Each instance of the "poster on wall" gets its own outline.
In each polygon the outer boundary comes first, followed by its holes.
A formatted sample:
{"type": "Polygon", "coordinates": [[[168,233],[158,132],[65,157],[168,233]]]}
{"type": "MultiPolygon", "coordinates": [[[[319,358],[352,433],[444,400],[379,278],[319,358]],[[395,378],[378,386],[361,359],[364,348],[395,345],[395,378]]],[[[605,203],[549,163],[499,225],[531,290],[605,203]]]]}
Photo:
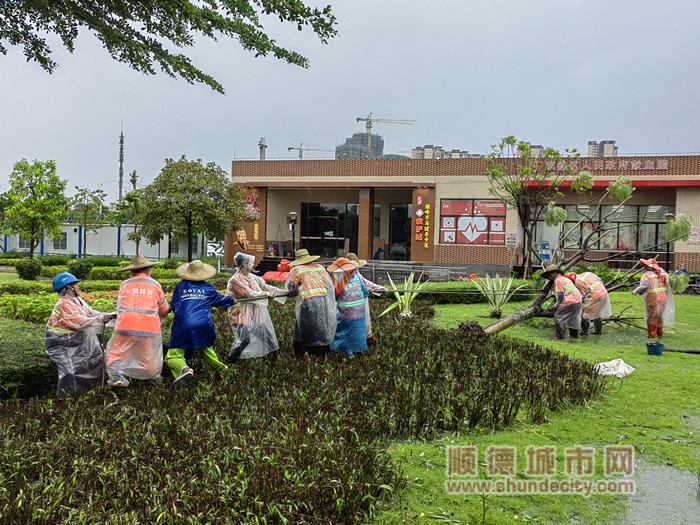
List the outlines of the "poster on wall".
{"type": "Polygon", "coordinates": [[[463,199],[461,200],[441,199],[440,243],[467,245],[471,244],[486,245],[505,245],[506,241],[505,220],[506,206],[504,201],[463,199]]]}

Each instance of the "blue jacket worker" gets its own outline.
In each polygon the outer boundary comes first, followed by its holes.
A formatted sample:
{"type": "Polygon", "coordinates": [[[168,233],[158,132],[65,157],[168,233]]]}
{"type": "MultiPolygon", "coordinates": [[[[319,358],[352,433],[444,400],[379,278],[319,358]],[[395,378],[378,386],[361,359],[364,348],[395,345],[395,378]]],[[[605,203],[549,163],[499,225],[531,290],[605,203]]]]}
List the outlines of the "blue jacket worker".
{"type": "Polygon", "coordinates": [[[227,308],[235,304],[236,300],[220,293],[206,280],[214,276],[217,269],[198,260],[181,265],[176,269],[176,273],[182,280],[176,285],[171,302],[171,309],[174,313],[174,319],[169,347],[165,361],[175,378],[175,384],[184,383],[193,377],[193,369],[187,365],[186,358],[193,349],[202,349],[205,363],[216,370],[227,368],[218,358],[212,347],[216,336],[214,324],[211,315],[211,308],[216,307],[227,308]]]}

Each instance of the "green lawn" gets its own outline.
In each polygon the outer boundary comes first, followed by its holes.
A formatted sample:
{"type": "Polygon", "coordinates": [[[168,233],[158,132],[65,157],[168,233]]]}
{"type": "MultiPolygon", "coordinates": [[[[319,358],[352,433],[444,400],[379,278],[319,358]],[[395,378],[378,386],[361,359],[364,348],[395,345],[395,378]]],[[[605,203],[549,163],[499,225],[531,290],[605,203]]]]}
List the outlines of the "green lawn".
{"type": "Polygon", "coordinates": [[[0,281],[5,280],[15,280],[19,278],[17,274],[18,273],[1,271],[0,274],[0,281]]]}
{"type": "MultiPolygon", "coordinates": [[[[486,523],[499,524],[531,521],[539,523],[620,523],[626,511],[627,497],[606,495],[586,498],[578,495],[507,496],[449,495],[445,491],[446,445],[468,445],[478,447],[479,463],[485,462],[485,450],[491,445],[517,447],[518,480],[526,465],[525,449],[528,445],[556,447],[558,471],[563,477],[564,449],[578,445],[596,448],[596,479],[602,478],[603,448],[608,445],[634,445],[637,465],[641,462],[666,464],[698,473],[700,466],[700,355],[665,352],[660,358],[646,354],[646,329],[605,326],[603,335],[564,341],[554,340],[553,320],[538,319],[503,332],[506,336],[534,340],[576,357],[596,363],[621,358],[637,370],[624,380],[614,379],[605,395],[584,407],[564,408],[549,414],[546,424],[536,425],[519,422],[507,431],[493,432],[486,430],[446,436],[428,443],[395,443],[390,449],[404,467],[409,482],[408,487],[377,519],[377,523],[418,523],[427,520],[438,523],[486,523]]],[[[668,330],[662,341],[668,349],[700,349],[700,296],[676,296],[676,327],[668,330]]],[[[490,311],[487,305],[444,305],[436,307],[438,324],[451,329],[467,319],[487,325],[490,311]]],[[[618,315],[626,306],[625,317],[643,317],[642,301],[629,293],[613,293],[613,311],[618,315]]],[[[513,304],[506,308],[504,316],[523,305],[513,304]]],[[[483,464],[479,469],[481,477],[486,475],[483,464]]]]}

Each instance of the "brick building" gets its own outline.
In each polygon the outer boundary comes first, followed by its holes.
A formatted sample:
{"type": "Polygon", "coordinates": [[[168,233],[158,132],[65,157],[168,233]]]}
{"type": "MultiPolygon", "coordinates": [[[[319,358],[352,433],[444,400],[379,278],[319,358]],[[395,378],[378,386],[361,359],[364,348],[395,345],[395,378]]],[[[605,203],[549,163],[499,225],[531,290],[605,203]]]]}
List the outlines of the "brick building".
{"type": "MultiPolygon", "coordinates": [[[[245,230],[229,236],[226,243],[226,263],[232,264],[233,254],[243,248],[260,260],[270,248],[280,254],[292,253],[292,233],[296,249],[307,248],[312,253],[334,258],[348,251],[357,252],[360,257],[450,263],[507,265],[518,264],[520,253],[517,215],[489,193],[490,185],[485,175],[487,164],[484,158],[454,159],[324,160],[294,161],[233,161],[231,178],[242,186],[247,199],[245,230]],[[293,233],[288,221],[291,216],[297,217],[293,233]]],[[[615,221],[615,229],[594,245],[593,257],[636,247],[642,249],[664,241],[666,215],[689,213],[695,226],[689,241],[674,243],[671,260],[672,266],[700,272],[700,156],[647,157],[579,158],[573,163],[575,169],[593,171],[595,178],[594,195],[622,174],[631,177],[635,192],[615,221]]],[[[575,220],[582,197],[567,191],[559,203],[567,208],[571,221],[575,220]]],[[[556,233],[542,223],[536,233],[538,240],[556,239],[556,233]]]]}

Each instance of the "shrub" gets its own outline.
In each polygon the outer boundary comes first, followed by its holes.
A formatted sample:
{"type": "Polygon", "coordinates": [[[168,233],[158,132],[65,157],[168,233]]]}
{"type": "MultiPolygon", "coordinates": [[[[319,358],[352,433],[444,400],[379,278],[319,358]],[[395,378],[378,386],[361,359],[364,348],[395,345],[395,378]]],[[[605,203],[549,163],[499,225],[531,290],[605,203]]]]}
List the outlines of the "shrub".
{"type": "Polygon", "coordinates": [[[25,259],[5,258],[4,259],[0,259],[0,266],[16,266],[16,264],[20,261],[25,259]]]}
{"type": "Polygon", "coordinates": [[[125,272],[120,272],[120,267],[110,266],[99,266],[93,268],[90,274],[90,280],[114,280],[125,279],[129,275],[125,272]]]}
{"type": "Polygon", "coordinates": [[[22,398],[48,394],[55,390],[57,378],[56,367],[46,354],[44,348],[44,326],[20,321],[10,320],[0,318],[0,332],[2,336],[0,340],[0,399],[15,396],[22,398]]]}
{"type": "Polygon", "coordinates": [[[60,273],[68,271],[68,266],[49,266],[47,267],[42,267],[41,272],[41,277],[46,277],[52,279],[60,273]]]}
{"type": "Polygon", "coordinates": [[[47,255],[40,258],[43,267],[58,266],[67,266],[72,257],[65,255],[47,255]]]}
{"type": "Polygon", "coordinates": [[[92,263],[94,267],[121,267],[125,266],[129,264],[129,260],[121,257],[113,256],[93,256],[86,259],[92,263]]]}
{"type": "Polygon", "coordinates": [[[29,256],[28,252],[19,252],[15,250],[11,251],[3,252],[0,252],[0,260],[7,259],[19,259],[28,258],[29,256]]]}
{"type": "Polygon", "coordinates": [[[25,295],[5,295],[0,297],[0,316],[6,318],[25,321],[45,325],[58,299],[58,295],[54,293],[42,293],[27,296],[25,295]]]}
{"type": "Polygon", "coordinates": [[[85,259],[80,259],[82,260],[71,261],[68,266],[68,271],[72,274],[77,278],[81,280],[88,279],[93,266],[91,262],[85,259]]]}
{"type": "Polygon", "coordinates": [[[52,291],[51,283],[39,281],[0,281],[0,297],[6,294],[16,294],[27,295],[45,292],[47,293],[52,291]]]}
{"type": "Polygon", "coordinates": [[[163,259],[165,260],[161,261],[162,268],[167,269],[175,269],[180,265],[186,262],[185,260],[181,259],[163,259]]]}
{"type": "Polygon", "coordinates": [[[15,265],[16,271],[18,275],[21,279],[28,280],[34,280],[40,275],[42,268],[41,262],[36,259],[23,259],[18,261],[15,265]]]}

